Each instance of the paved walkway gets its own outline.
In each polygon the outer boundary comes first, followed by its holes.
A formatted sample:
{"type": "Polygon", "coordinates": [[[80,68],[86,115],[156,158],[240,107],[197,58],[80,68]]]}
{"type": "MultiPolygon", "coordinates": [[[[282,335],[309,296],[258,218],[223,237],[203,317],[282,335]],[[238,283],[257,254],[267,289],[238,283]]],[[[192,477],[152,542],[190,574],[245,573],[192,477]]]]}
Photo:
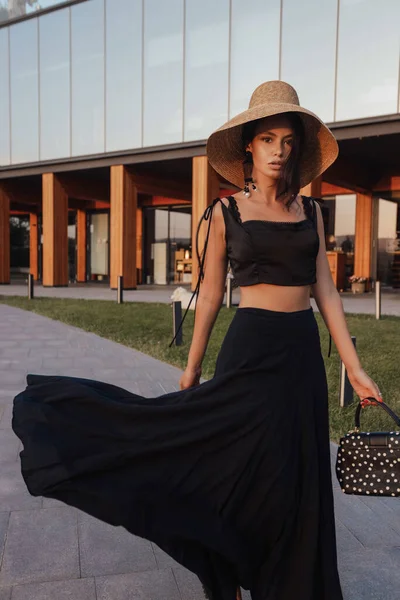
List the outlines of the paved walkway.
{"type": "MultiPolygon", "coordinates": [[[[43,288],[40,284],[35,284],[35,297],[47,297],[81,299],[92,299],[116,301],[117,294],[115,290],[110,290],[108,284],[98,284],[89,283],[85,284],[72,284],[67,287],[55,288],[43,288]]],[[[166,286],[160,285],[141,285],[135,290],[124,292],[124,300],[128,302],[154,302],[169,303],[173,292],[180,284],[166,286]]],[[[345,311],[351,313],[375,314],[375,296],[373,292],[361,295],[355,295],[350,292],[346,292],[341,294],[345,311]]],[[[400,290],[387,289],[382,292],[382,314],[400,316],[400,290]]],[[[21,281],[7,285],[0,285],[0,295],[12,295],[27,296],[27,284],[21,281]]],[[[233,304],[239,304],[240,291],[236,288],[233,292],[233,304]]],[[[313,309],[317,310],[315,303],[312,299],[313,309]]],[[[190,288],[185,284],[186,289],[190,288]]]]}
{"type": "MultiPolygon", "coordinates": [[[[0,304],[0,600],[204,600],[197,577],[178,565],[152,543],[128,534],[125,530],[107,525],[79,511],[52,500],[31,497],[27,492],[20,474],[18,454],[21,448],[11,429],[11,409],[13,396],[24,387],[27,372],[83,376],[106,380],[146,396],[157,395],[178,389],[179,370],[136,351],[41,316],[0,304]]],[[[400,583],[400,498],[366,498],[346,496],[341,492],[334,477],[339,564],[345,600],[398,600],[400,583]]],[[[332,443],[332,462],[335,458],[336,448],[332,443]]]]}

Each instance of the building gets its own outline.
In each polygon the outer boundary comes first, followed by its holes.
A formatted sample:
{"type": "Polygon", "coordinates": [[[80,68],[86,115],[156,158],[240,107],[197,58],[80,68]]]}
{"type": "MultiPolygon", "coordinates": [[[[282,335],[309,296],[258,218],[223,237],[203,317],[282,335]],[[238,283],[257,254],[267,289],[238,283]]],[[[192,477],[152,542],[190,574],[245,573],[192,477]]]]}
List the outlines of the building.
{"type": "Polygon", "coordinates": [[[66,286],[69,282],[106,281],[115,289],[119,275],[123,275],[125,289],[144,283],[190,283],[197,273],[194,234],[200,217],[210,201],[230,188],[207,164],[204,141],[212,131],[236,113],[247,108],[251,91],[264,80],[281,79],[295,85],[302,105],[314,111],[331,127],[340,145],[340,157],[321,179],[312,183],[303,193],[322,196],[329,258],[338,288],[344,288],[343,273],[379,279],[387,286],[400,287],[400,96],[399,92],[400,2],[396,0],[250,0],[106,0],[40,1],[0,0],[0,283],[6,284],[19,273],[29,271],[46,286],[66,286]]]}

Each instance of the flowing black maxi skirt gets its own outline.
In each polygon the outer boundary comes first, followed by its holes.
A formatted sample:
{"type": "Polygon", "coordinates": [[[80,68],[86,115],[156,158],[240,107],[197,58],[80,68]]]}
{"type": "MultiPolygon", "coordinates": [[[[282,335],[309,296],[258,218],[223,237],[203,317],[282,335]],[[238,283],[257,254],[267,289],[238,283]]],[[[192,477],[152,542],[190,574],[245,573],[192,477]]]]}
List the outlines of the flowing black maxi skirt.
{"type": "Polygon", "coordinates": [[[21,453],[22,473],[30,493],[60,500],[113,525],[122,525],[132,533],[152,541],[199,577],[215,600],[234,600],[238,584],[251,591],[252,600],[342,600],[337,563],[328,420],[327,385],[318,329],[312,308],[289,313],[255,308],[237,308],[220,350],[213,378],[194,387],[147,399],[107,383],[69,377],[28,375],[28,387],[14,399],[13,428],[25,447],[21,453]]]}

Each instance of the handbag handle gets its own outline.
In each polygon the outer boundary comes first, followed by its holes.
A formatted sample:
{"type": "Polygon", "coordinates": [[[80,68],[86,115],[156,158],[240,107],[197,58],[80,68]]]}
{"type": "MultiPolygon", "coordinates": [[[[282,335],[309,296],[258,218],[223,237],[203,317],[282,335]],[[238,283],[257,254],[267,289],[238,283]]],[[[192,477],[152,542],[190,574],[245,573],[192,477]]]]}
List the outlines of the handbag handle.
{"type": "MultiPolygon", "coordinates": [[[[396,425],[400,427],[400,419],[392,410],[388,405],[375,399],[374,397],[367,397],[362,400],[370,400],[375,402],[373,406],[378,406],[385,410],[394,421],[396,425]]],[[[356,409],[355,416],[355,428],[358,429],[360,428],[360,417],[362,405],[362,401],[360,401],[356,409]]]]}

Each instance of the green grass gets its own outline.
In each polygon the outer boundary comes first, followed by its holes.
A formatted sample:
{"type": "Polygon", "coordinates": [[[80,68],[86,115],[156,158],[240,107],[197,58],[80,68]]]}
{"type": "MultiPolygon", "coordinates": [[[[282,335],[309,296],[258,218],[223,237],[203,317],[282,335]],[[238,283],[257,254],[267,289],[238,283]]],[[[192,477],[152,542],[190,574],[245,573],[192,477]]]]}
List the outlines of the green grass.
{"type": "MultiPolygon", "coordinates": [[[[183,346],[168,348],[172,337],[172,310],[170,305],[158,303],[127,303],[120,305],[111,301],[55,299],[40,298],[30,301],[26,298],[0,296],[0,302],[52,318],[139,350],[182,369],[185,367],[193,328],[193,311],[189,311],[184,324],[184,342],[183,346]]],[[[357,350],[364,369],[378,384],[384,400],[400,415],[400,318],[384,316],[379,322],[371,315],[349,315],[347,320],[351,335],[357,336],[357,350]]],[[[339,357],[333,344],[331,357],[327,358],[328,334],[320,315],[315,313],[320,328],[322,351],[324,356],[329,388],[331,439],[338,441],[340,436],[353,427],[355,404],[343,410],[338,405],[339,371],[339,357]]],[[[235,310],[222,307],[212,333],[203,365],[203,376],[208,379],[213,375],[216,358],[224,336],[235,310]]],[[[393,421],[381,410],[369,406],[362,414],[362,427],[366,430],[389,430],[395,427],[393,421]]]]}

